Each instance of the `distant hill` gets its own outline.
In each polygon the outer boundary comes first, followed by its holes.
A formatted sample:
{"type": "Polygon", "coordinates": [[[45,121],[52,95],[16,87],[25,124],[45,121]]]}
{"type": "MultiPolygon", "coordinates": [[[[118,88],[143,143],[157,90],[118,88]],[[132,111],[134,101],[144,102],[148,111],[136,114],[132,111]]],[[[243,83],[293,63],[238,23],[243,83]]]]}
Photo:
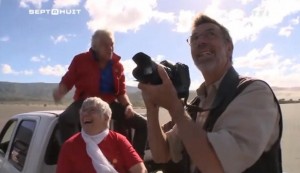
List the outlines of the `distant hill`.
{"type": "Polygon", "coordinates": [[[52,99],[52,93],[53,89],[57,86],[57,84],[51,83],[18,83],[4,82],[0,82],[0,100],[3,101],[16,101],[20,100],[37,101],[51,101],[52,99]]]}
{"type": "MultiPolygon", "coordinates": [[[[57,86],[57,83],[20,83],[4,82],[0,82],[0,102],[36,102],[49,103],[53,103],[52,93],[53,89],[57,86]]],[[[276,87],[272,87],[278,99],[283,102],[300,101],[300,87],[288,88],[276,87]]],[[[127,91],[130,98],[134,106],[144,106],[140,90],[136,87],[126,86],[127,91]]],[[[74,88],[64,97],[63,103],[69,103],[72,101],[72,97],[74,93],[74,88]]],[[[193,98],[197,93],[194,91],[190,91],[189,99],[193,98]]]]}
{"type": "MultiPolygon", "coordinates": [[[[4,82],[0,82],[0,102],[38,102],[53,103],[52,91],[56,88],[58,84],[56,83],[22,83],[4,82]]],[[[137,87],[127,86],[126,85],[127,92],[134,105],[143,106],[142,98],[140,92],[140,91],[137,87]]],[[[72,102],[72,98],[74,93],[74,88],[63,98],[63,103],[68,103],[72,102]]]]}

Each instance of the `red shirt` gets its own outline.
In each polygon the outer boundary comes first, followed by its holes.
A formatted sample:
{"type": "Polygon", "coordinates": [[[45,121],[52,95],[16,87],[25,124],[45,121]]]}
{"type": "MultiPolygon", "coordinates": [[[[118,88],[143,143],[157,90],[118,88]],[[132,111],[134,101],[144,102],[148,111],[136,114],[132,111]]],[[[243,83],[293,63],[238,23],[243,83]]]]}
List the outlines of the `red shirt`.
{"type": "Polygon", "coordinates": [[[60,84],[64,84],[69,91],[75,85],[76,91],[75,89],[74,100],[83,100],[89,97],[99,97],[103,100],[109,103],[115,100],[117,96],[125,94],[126,90],[125,83],[124,67],[120,62],[120,57],[114,53],[112,57],[112,64],[114,87],[114,93],[111,94],[107,93],[101,93],[100,89],[100,84],[101,72],[98,66],[98,64],[90,49],[90,51],[76,55],[73,59],[66,73],[62,78],[60,84]]]}
{"type": "MultiPolygon", "coordinates": [[[[56,173],[96,173],[96,172],[92,164],[92,160],[88,155],[86,151],[86,145],[81,135],[81,133],[77,133],[67,140],[63,145],[61,149],[58,161],[56,173]]],[[[99,145],[98,145],[103,153],[107,159],[114,167],[119,173],[127,173],[131,167],[138,163],[143,162],[142,160],[132,146],[124,136],[115,132],[111,131],[109,133],[99,145]]]]}

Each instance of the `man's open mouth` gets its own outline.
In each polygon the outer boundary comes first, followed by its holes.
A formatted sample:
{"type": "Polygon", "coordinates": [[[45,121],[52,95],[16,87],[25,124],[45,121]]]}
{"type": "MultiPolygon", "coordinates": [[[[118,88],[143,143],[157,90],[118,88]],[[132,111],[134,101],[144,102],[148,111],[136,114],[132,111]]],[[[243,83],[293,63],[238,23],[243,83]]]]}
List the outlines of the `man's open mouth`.
{"type": "Polygon", "coordinates": [[[91,120],[84,120],[83,123],[86,124],[90,124],[94,122],[91,120]]]}

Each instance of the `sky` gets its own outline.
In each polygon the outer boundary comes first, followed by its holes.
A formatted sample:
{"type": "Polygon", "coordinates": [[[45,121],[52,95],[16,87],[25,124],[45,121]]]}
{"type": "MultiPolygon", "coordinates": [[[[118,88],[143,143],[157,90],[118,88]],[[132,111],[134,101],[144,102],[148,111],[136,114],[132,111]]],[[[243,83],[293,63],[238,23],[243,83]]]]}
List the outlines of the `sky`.
{"type": "Polygon", "coordinates": [[[284,87],[300,87],[300,0],[185,0],[0,0],[0,81],[27,83],[37,82],[58,83],[75,55],[87,51],[90,47],[91,36],[96,29],[108,29],[114,32],[115,41],[114,48],[115,52],[122,57],[121,61],[124,65],[127,85],[136,86],[132,72],[136,65],[131,59],[137,52],[143,52],[151,56],[154,61],[159,62],[163,60],[168,60],[174,63],[180,62],[189,66],[191,81],[191,89],[195,89],[204,81],[200,72],[193,63],[190,52],[190,47],[185,40],[190,36],[192,21],[197,14],[203,13],[215,19],[228,28],[234,42],[233,65],[240,74],[262,79],[268,82],[271,86],[284,87]]]}

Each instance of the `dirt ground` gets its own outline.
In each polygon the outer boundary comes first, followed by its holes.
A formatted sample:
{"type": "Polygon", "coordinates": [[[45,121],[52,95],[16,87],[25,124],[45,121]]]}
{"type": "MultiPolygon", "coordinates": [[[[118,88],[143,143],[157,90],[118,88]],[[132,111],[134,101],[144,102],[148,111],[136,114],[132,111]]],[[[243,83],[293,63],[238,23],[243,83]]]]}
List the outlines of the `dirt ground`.
{"type": "MultiPolygon", "coordinates": [[[[281,105],[283,114],[283,122],[284,128],[282,142],[283,166],[285,173],[300,173],[300,139],[299,141],[300,133],[300,121],[299,108],[300,104],[285,104],[281,105]]],[[[1,130],[5,123],[12,115],[27,112],[45,110],[62,110],[67,106],[63,105],[54,105],[32,104],[0,104],[0,128],[1,130]]],[[[160,119],[161,125],[170,120],[167,111],[166,111],[162,109],[160,112],[160,119]]],[[[145,113],[147,111],[144,109],[136,109],[137,112],[141,113],[145,113]]]]}

